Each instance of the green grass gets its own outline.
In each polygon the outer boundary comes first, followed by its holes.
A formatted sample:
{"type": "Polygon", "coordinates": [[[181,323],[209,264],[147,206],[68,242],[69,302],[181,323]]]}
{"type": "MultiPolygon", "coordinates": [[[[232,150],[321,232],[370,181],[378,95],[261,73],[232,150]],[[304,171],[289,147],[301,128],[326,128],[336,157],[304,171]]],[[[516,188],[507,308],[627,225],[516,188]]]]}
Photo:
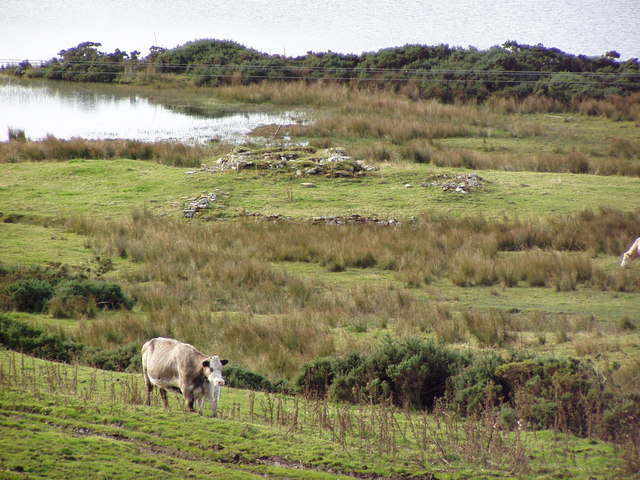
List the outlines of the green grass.
{"type": "Polygon", "coordinates": [[[54,225],[48,226],[24,223],[1,223],[0,228],[0,237],[2,245],[2,251],[0,255],[0,261],[9,264],[45,264],[49,262],[56,262],[68,264],[75,264],[88,263],[93,257],[93,253],[85,245],[85,238],[69,232],[64,229],[54,225]]]}
{"type": "Polygon", "coordinates": [[[24,214],[46,217],[67,216],[77,214],[85,214],[102,217],[109,216],[119,217],[128,214],[132,208],[146,208],[155,213],[177,210],[170,203],[181,200],[183,196],[196,196],[198,191],[188,183],[184,170],[142,161],[124,160],[76,160],[62,163],[22,163],[3,165],[3,177],[0,184],[0,199],[4,215],[19,212],[24,214]]]}
{"type": "Polygon", "coordinates": [[[40,217],[66,216],[84,214],[97,218],[127,216],[132,208],[146,209],[153,214],[181,215],[187,199],[194,198],[203,192],[220,192],[224,195],[209,215],[233,216],[248,212],[267,215],[280,214],[295,218],[309,218],[315,216],[357,214],[400,219],[427,214],[443,214],[459,216],[482,215],[490,218],[539,216],[557,212],[568,213],[607,205],[631,212],[640,201],[640,178],[524,172],[477,171],[486,180],[486,188],[466,195],[443,191],[437,187],[421,187],[421,183],[431,183],[437,175],[464,173],[465,169],[443,169],[428,165],[383,165],[379,173],[357,179],[302,178],[246,172],[184,174],[189,169],[179,169],[142,161],[124,160],[78,160],[70,162],[5,164],[0,182],[0,204],[5,215],[17,213],[40,217]],[[303,188],[302,182],[313,182],[318,188],[303,188]]]}
{"type": "Polygon", "coordinates": [[[511,434],[498,431],[491,433],[480,423],[441,419],[446,424],[438,426],[431,420],[428,427],[435,442],[448,447],[447,435],[480,436],[492,446],[483,453],[463,450],[443,452],[420,447],[411,431],[422,423],[422,415],[414,412],[391,412],[375,407],[353,408],[351,419],[359,418],[360,425],[338,442],[337,417],[344,408],[277,395],[253,394],[247,391],[224,388],[219,419],[187,413],[175,395],[171,395],[169,412],[162,409],[156,394],[152,406],[142,406],[142,380],[140,375],[99,372],[86,368],[53,364],[0,350],[0,363],[2,386],[0,393],[0,422],[3,432],[0,468],[3,478],[123,478],[152,476],[156,478],[291,478],[338,479],[368,475],[385,478],[407,475],[434,475],[438,479],[489,478],[515,478],[553,479],[560,473],[571,478],[623,478],[620,459],[607,443],[547,432],[511,434]],[[379,439],[374,423],[393,414],[397,426],[389,426],[393,438],[379,439]],[[358,439],[355,434],[362,425],[372,428],[370,437],[358,439]],[[527,456],[520,465],[513,464],[523,452],[527,456]],[[472,466],[471,457],[485,465],[472,466]],[[326,416],[316,417],[326,408],[326,416]],[[495,443],[488,435],[501,439],[495,443]],[[295,413],[296,423],[290,423],[295,413]]]}

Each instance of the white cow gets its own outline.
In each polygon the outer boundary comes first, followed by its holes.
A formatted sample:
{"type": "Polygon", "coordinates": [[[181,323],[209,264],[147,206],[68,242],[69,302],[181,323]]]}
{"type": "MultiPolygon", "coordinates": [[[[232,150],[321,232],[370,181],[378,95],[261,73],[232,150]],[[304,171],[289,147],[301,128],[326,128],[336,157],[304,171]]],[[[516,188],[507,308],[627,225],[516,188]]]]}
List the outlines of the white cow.
{"type": "Polygon", "coordinates": [[[148,341],[142,346],[142,362],[143,372],[147,388],[147,406],[151,401],[150,396],[154,386],[158,386],[166,409],[168,408],[167,389],[182,394],[190,411],[194,412],[194,402],[197,402],[201,415],[205,399],[211,403],[213,417],[217,416],[217,411],[221,388],[225,384],[222,375],[222,367],[229,362],[221,359],[217,356],[209,356],[202,353],[193,346],[173,339],[159,337],[148,341]]]}
{"type": "Polygon", "coordinates": [[[635,240],[635,241],[629,249],[629,250],[624,253],[620,266],[623,267],[627,266],[633,259],[640,257],[640,237],[635,240]]]}

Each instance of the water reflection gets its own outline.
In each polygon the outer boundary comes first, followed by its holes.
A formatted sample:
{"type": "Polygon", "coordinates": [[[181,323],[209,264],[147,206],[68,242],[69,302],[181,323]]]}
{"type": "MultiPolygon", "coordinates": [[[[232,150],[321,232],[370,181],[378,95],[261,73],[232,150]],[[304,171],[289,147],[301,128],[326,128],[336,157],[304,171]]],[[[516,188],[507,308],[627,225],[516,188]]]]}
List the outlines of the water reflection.
{"type": "Polygon", "coordinates": [[[71,90],[67,84],[62,88],[54,84],[43,82],[22,82],[0,77],[0,141],[8,141],[8,128],[24,130],[29,139],[38,140],[50,135],[63,139],[78,137],[89,139],[106,139],[123,138],[147,141],[172,140],[190,143],[205,143],[212,140],[240,143],[246,141],[248,133],[256,127],[265,124],[306,123],[305,114],[298,111],[277,112],[232,112],[221,110],[212,113],[191,105],[169,106],[153,103],[145,97],[128,94],[119,94],[97,92],[81,85],[71,90]]]}

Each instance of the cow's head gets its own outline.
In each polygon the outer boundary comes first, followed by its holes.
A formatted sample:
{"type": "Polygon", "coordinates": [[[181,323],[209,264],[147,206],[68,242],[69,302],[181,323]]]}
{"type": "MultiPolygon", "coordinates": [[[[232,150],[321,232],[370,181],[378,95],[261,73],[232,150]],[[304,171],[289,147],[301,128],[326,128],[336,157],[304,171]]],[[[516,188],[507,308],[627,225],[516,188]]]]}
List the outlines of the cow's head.
{"type": "Polygon", "coordinates": [[[215,386],[224,386],[225,383],[222,374],[222,369],[223,365],[227,364],[229,360],[220,360],[217,355],[211,357],[203,362],[203,367],[204,373],[206,377],[211,384],[215,386]]]}
{"type": "Polygon", "coordinates": [[[629,263],[630,259],[630,255],[628,252],[623,255],[622,261],[620,265],[620,267],[626,267],[629,263]]]}

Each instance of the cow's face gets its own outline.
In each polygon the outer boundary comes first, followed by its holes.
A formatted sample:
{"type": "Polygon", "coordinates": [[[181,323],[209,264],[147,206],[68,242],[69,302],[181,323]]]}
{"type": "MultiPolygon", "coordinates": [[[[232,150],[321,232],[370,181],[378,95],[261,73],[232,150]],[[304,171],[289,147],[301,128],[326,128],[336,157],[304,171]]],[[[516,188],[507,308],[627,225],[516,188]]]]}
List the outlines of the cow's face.
{"type": "Polygon", "coordinates": [[[212,385],[217,386],[224,386],[225,383],[222,374],[222,366],[229,362],[226,360],[220,360],[217,355],[211,357],[203,362],[204,372],[205,376],[212,385]]]}
{"type": "Polygon", "coordinates": [[[629,261],[630,254],[626,253],[623,256],[622,261],[620,265],[621,267],[625,267],[628,265],[629,261]]]}

